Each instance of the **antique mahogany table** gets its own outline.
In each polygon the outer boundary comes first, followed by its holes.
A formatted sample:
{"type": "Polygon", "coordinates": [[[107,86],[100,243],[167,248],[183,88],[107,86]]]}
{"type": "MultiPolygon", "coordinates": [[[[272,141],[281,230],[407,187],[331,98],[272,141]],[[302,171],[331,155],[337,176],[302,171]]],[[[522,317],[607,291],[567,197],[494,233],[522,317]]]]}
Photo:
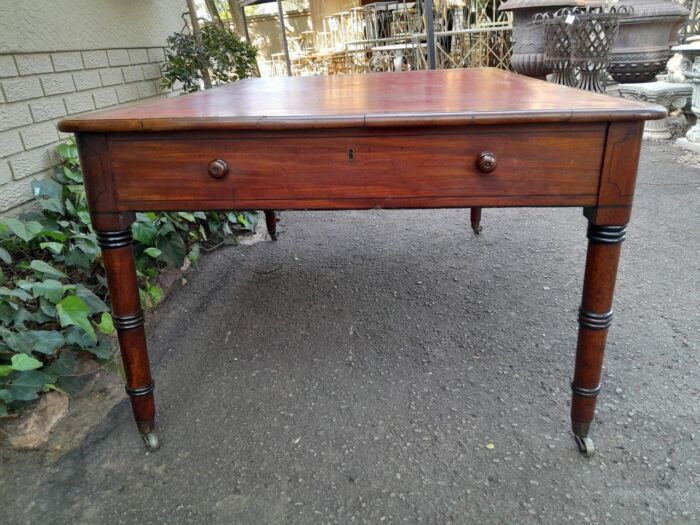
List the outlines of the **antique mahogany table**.
{"type": "Polygon", "coordinates": [[[126,374],[126,388],[137,424],[149,449],[156,449],[154,393],[132,249],[131,225],[138,211],[265,210],[271,235],[275,236],[274,210],[481,207],[582,207],[588,220],[588,242],[571,405],[572,429],[580,450],[589,456],[594,450],[589,433],[600,382],[606,336],[613,314],[611,307],[621,245],[630,216],[644,120],[664,118],[664,108],[576,90],[492,69],[456,69],[448,70],[300,78],[249,79],[205,92],[65,119],[58,124],[61,131],[76,133],[93,227],[102,251],[114,318],[126,374]]]}

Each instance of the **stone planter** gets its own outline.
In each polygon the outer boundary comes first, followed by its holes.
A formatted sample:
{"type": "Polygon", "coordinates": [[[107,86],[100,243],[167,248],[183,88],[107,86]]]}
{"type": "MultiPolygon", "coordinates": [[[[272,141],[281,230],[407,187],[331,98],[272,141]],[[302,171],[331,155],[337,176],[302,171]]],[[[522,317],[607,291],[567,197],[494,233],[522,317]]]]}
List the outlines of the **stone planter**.
{"type": "Polygon", "coordinates": [[[678,32],[688,17],[690,11],[671,0],[624,0],[624,4],[631,6],[634,11],[631,15],[622,18],[617,38],[612,53],[608,71],[615,80],[621,83],[634,83],[652,81],[659,72],[663,71],[670,56],[670,48],[677,43],[678,32]]]}
{"type": "Polygon", "coordinates": [[[543,79],[553,71],[548,67],[544,64],[544,29],[543,24],[533,24],[533,18],[535,14],[548,12],[552,13],[563,7],[599,5],[603,2],[586,2],[582,0],[507,0],[499,6],[499,11],[513,11],[513,27],[512,34],[513,52],[511,58],[511,68],[517,73],[527,76],[543,79]]]}

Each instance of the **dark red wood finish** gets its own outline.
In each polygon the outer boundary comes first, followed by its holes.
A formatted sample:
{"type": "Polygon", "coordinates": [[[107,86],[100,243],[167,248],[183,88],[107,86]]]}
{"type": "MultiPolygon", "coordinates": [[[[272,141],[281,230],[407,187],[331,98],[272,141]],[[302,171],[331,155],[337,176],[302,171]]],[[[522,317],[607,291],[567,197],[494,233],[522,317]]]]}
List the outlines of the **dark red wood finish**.
{"type": "Polygon", "coordinates": [[[270,236],[277,237],[275,210],[470,207],[472,228],[478,232],[481,206],[581,206],[589,220],[589,240],[573,388],[572,427],[584,451],[591,452],[588,434],[598,392],[620,247],[631,208],[644,119],[664,117],[663,108],[558,86],[492,69],[473,69],[351,76],[246,80],[207,92],[62,120],[59,129],[77,133],[92,220],[101,242],[130,396],[140,431],[153,439],[154,408],[151,381],[128,230],[135,211],[264,209],[270,236]]]}

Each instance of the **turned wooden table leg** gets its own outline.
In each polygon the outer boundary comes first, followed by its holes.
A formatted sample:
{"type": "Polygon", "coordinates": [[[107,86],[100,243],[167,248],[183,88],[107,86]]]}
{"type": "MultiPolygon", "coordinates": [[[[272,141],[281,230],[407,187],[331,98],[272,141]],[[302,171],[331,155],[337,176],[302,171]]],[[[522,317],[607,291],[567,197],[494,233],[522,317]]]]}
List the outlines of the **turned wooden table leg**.
{"type": "Polygon", "coordinates": [[[479,235],[482,229],[481,224],[481,217],[482,207],[472,207],[470,210],[470,217],[471,227],[475,235],[479,235]]]}
{"type": "Polygon", "coordinates": [[[273,241],[277,241],[277,232],[276,232],[278,220],[276,211],[265,211],[265,215],[266,225],[268,233],[273,241]]]}
{"type": "Polygon", "coordinates": [[[141,308],[132,245],[133,241],[130,227],[126,229],[114,231],[97,231],[97,239],[102,251],[112,309],[114,326],[117,330],[119,343],[126,377],[126,391],[130,397],[135,420],[147,446],[151,450],[158,449],[159,441],[154,429],[155,407],[153,392],[154,383],[151,377],[144,327],[144,315],[141,308]]]}
{"type": "Polygon", "coordinates": [[[572,384],[572,399],[571,412],[572,430],[581,452],[588,456],[592,455],[594,450],[589,431],[594,414],[597,396],[601,388],[600,383],[607,333],[613,317],[612,304],[621,245],[625,236],[625,225],[595,225],[589,222],[588,231],[588,245],[582,302],[579,312],[579,330],[574,377],[572,384]]]}

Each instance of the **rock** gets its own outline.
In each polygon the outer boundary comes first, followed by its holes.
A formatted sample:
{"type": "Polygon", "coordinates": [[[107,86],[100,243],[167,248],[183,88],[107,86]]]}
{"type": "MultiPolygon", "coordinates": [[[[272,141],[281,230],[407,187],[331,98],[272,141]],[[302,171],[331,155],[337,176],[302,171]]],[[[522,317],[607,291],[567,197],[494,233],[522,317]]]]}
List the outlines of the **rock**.
{"type": "Polygon", "coordinates": [[[55,390],[43,396],[34,410],[18,421],[9,432],[8,441],[12,447],[20,449],[37,449],[48,441],[50,431],[57,423],[67,415],[69,406],[69,398],[55,390]]]}

